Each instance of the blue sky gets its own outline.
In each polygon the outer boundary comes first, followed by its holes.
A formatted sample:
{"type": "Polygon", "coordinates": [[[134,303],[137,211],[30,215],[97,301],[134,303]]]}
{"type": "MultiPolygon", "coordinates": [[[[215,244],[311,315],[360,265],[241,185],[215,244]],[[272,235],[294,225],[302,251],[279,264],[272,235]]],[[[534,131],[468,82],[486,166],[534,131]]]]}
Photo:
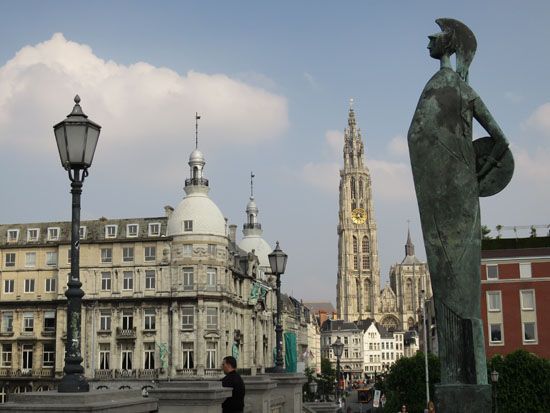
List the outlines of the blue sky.
{"type": "Polygon", "coordinates": [[[273,245],[276,239],[290,256],[283,288],[300,299],[335,301],[337,250],[338,167],[341,163],[341,136],[346,123],[349,97],[354,97],[356,114],[365,141],[367,162],[373,178],[382,280],[386,280],[390,265],[402,259],[408,219],[419,256],[424,256],[405,138],[420,92],[438,66],[427,54],[427,35],[439,31],[433,20],[439,17],[454,17],[466,23],[477,36],[478,50],[470,71],[470,83],[483,99],[513,145],[517,172],[510,186],[501,193],[482,202],[482,221],[490,226],[548,224],[550,172],[550,60],[548,56],[550,5],[547,1],[396,1],[300,2],[128,1],[104,2],[21,1],[0,3],[0,163],[4,203],[0,207],[1,223],[69,219],[68,180],[59,164],[51,126],[70,112],[73,94],[80,93],[85,113],[104,127],[95,160],[84,188],[83,218],[161,216],[165,204],[177,206],[188,171],[187,160],[194,143],[194,112],[201,113],[201,146],[207,158],[206,173],[211,182],[211,195],[230,222],[242,226],[251,170],[257,175],[255,193],[266,240],[273,245]]]}

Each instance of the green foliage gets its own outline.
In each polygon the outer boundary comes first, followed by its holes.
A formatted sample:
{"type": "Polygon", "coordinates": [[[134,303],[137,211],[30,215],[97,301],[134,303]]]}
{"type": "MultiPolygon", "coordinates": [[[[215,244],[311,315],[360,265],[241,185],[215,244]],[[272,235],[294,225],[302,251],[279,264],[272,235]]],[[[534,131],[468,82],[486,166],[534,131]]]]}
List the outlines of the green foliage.
{"type": "Polygon", "coordinates": [[[489,229],[489,227],[485,225],[482,225],[481,228],[481,233],[482,239],[492,239],[492,238],[489,234],[491,233],[491,229],[489,229]]]}
{"type": "Polygon", "coordinates": [[[490,379],[490,373],[494,368],[499,374],[497,385],[498,413],[514,413],[518,412],[541,413],[550,413],[550,361],[539,357],[524,350],[518,350],[503,357],[499,355],[493,357],[488,363],[488,371],[490,379]]]}
{"type": "MultiPolygon", "coordinates": [[[[422,413],[426,405],[425,368],[425,364],[424,353],[418,351],[414,357],[400,359],[392,366],[383,383],[375,387],[385,391],[387,400],[384,410],[390,412],[395,412],[400,411],[401,405],[406,404],[410,413],[422,413]]],[[[430,396],[433,400],[434,390],[434,384],[440,382],[440,363],[438,358],[432,354],[428,354],[429,382],[430,392],[430,396]]]]}
{"type": "Polygon", "coordinates": [[[314,369],[307,367],[306,367],[304,371],[304,373],[307,379],[307,383],[304,383],[302,392],[303,396],[303,401],[312,402],[315,400],[315,395],[311,392],[309,387],[309,383],[313,381],[319,381],[315,378],[314,373],[314,369]]]}
{"type": "Polygon", "coordinates": [[[318,383],[319,387],[318,391],[323,399],[334,398],[336,373],[331,364],[329,359],[321,358],[321,375],[318,379],[318,383]]]}

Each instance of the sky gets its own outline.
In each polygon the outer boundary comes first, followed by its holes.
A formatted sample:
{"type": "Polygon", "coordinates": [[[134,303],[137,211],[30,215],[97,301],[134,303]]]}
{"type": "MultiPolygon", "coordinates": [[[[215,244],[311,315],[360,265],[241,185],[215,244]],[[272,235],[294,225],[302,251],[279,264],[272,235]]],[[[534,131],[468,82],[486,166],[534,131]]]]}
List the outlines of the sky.
{"type": "MultiPolygon", "coordinates": [[[[182,200],[189,153],[194,149],[195,112],[200,113],[199,145],[206,158],[205,176],[210,180],[211,196],[228,220],[242,228],[250,189],[250,172],[255,174],[254,192],[266,241],[273,247],[277,239],[289,258],[282,290],[306,301],[336,301],[338,185],[349,100],[353,97],[356,116],[364,140],[366,161],[373,181],[374,214],[377,221],[382,288],[391,265],[403,259],[408,224],[419,257],[425,257],[406,141],[407,131],[422,88],[439,66],[427,53],[427,36],[439,31],[434,19],[448,16],[465,22],[477,36],[478,50],[470,69],[470,84],[479,94],[510,141],[517,170],[507,189],[481,202],[482,223],[494,229],[497,224],[509,228],[538,226],[539,236],[548,232],[550,201],[550,53],[550,2],[546,1],[290,1],[263,2],[251,1],[17,1],[0,2],[0,184],[2,191],[0,223],[70,220],[69,181],[59,162],[52,126],[71,112],[74,94],[80,94],[83,111],[103,127],[95,156],[83,188],[82,209],[83,219],[163,216],[165,204],[175,206],[182,200]]],[[[475,137],[486,136],[480,127],[474,130],[475,137]]]]}

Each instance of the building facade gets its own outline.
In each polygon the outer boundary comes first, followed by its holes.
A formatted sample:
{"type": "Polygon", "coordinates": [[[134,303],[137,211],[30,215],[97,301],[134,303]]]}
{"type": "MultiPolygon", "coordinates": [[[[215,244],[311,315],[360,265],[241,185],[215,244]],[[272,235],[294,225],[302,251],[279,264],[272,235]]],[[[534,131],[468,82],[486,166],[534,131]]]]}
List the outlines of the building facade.
{"type": "Polygon", "coordinates": [[[498,354],[504,355],[520,348],[544,358],[550,358],[550,318],[546,316],[550,313],[550,303],[548,299],[550,295],[550,237],[533,237],[527,238],[499,239],[482,240],[481,283],[482,287],[481,302],[482,317],[485,329],[486,352],[488,357],[498,354]]]}

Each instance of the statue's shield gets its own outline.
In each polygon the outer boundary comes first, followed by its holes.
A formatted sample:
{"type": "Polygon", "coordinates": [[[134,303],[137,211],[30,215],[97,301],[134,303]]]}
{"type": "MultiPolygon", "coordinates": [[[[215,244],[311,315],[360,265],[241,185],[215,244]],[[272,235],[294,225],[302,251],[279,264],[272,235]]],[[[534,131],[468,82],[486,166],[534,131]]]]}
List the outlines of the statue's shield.
{"type": "MultiPolygon", "coordinates": [[[[514,169],[514,160],[511,152],[508,148],[490,171],[481,178],[478,177],[479,185],[479,196],[484,197],[491,196],[503,190],[511,180],[514,169]]],[[[491,137],[484,137],[473,141],[474,150],[476,155],[476,172],[479,172],[486,162],[487,158],[491,153],[495,142],[491,137]]]]}

